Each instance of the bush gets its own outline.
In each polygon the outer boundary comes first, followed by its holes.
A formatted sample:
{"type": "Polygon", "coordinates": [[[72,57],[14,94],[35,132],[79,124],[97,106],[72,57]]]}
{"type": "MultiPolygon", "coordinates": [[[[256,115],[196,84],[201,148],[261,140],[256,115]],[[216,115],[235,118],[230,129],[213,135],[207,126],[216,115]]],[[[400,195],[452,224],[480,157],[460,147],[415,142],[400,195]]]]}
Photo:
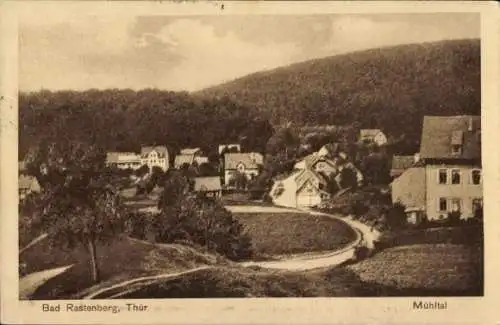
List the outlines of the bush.
{"type": "Polygon", "coordinates": [[[358,261],[368,258],[370,255],[370,249],[364,245],[360,245],[362,246],[356,246],[354,252],[355,259],[358,261]]]}

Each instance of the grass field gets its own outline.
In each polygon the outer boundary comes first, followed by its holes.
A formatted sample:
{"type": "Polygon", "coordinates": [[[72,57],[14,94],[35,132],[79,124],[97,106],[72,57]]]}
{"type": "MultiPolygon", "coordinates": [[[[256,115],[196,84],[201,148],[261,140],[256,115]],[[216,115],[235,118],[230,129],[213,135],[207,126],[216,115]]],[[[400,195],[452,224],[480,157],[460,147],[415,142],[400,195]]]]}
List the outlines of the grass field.
{"type": "MultiPolygon", "coordinates": [[[[125,236],[115,240],[108,245],[100,245],[97,250],[101,278],[104,282],[99,285],[111,283],[139,276],[182,271],[204,265],[213,265],[226,262],[223,258],[208,254],[202,253],[192,248],[180,245],[156,245],[131,239],[125,236]]],[[[32,248],[21,255],[20,262],[26,264],[26,273],[73,264],[75,265],[65,273],[47,282],[35,292],[34,299],[61,299],[69,297],[91,286],[89,270],[89,257],[85,249],[80,247],[69,250],[64,250],[49,246],[47,241],[32,248]]]]}
{"type": "Polygon", "coordinates": [[[450,244],[419,244],[421,245],[400,246],[387,249],[376,254],[371,258],[346,267],[358,275],[361,281],[372,284],[392,288],[392,294],[397,295],[482,295],[482,250],[479,245],[473,246],[450,244]]]}
{"type": "Polygon", "coordinates": [[[313,216],[303,213],[235,213],[234,217],[244,224],[246,230],[252,238],[254,249],[257,256],[282,255],[308,252],[332,250],[341,248],[352,242],[355,238],[356,234],[348,225],[341,221],[324,216],[313,216]]]}
{"type": "Polygon", "coordinates": [[[331,296],[344,297],[362,295],[367,291],[354,273],[340,269],[331,270],[327,275],[323,272],[291,272],[275,270],[258,269],[231,267],[218,267],[200,271],[174,280],[157,282],[139,289],[120,298],[135,299],[160,298],[202,298],[207,297],[216,298],[229,297],[233,298],[242,297],[324,297],[331,296]]]}

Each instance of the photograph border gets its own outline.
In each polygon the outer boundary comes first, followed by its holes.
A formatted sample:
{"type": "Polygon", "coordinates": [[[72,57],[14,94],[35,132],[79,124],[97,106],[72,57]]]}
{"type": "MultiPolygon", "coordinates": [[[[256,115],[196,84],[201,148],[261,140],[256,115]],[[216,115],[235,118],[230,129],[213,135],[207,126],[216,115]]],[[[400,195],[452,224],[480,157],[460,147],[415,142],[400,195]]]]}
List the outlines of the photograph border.
{"type": "Polygon", "coordinates": [[[500,126],[499,113],[500,66],[499,61],[500,16],[496,2],[362,2],[313,1],[309,2],[248,2],[244,1],[202,2],[100,2],[36,2],[22,1],[18,3],[8,2],[0,3],[0,93],[1,97],[0,134],[0,194],[2,254],[1,291],[1,323],[31,323],[46,324],[60,323],[97,324],[108,323],[119,324],[269,324],[380,323],[384,324],[435,323],[443,324],[464,323],[494,324],[500,322],[500,316],[495,305],[500,300],[499,279],[500,221],[496,213],[500,210],[500,164],[498,144],[500,126]],[[44,14],[69,17],[84,14],[143,15],[184,15],[281,14],[286,15],[301,14],[383,13],[478,12],[481,17],[481,78],[483,147],[484,203],[485,212],[484,229],[484,257],[485,288],[483,297],[435,297],[425,301],[447,301],[447,310],[413,310],[413,301],[425,300],[417,298],[326,298],[162,299],[75,301],[18,301],[18,206],[17,202],[18,112],[17,105],[18,83],[18,15],[37,15],[37,19],[44,19],[44,14]],[[124,310],[115,314],[107,312],[42,312],[42,303],[63,304],[119,305],[124,310]],[[146,305],[147,311],[126,312],[126,303],[146,305]],[[219,3],[225,3],[224,10],[220,9],[219,3]]]}

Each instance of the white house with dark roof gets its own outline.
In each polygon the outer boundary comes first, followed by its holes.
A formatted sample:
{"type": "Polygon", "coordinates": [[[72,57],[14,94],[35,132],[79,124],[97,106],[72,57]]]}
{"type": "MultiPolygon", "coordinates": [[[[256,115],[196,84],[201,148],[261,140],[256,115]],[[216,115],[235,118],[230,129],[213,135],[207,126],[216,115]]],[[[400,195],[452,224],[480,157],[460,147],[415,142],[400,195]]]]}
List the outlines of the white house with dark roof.
{"type": "Polygon", "coordinates": [[[151,169],[156,166],[160,168],[164,171],[167,171],[169,168],[169,155],[168,150],[166,146],[145,146],[141,148],[140,158],[141,160],[141,165],[147,165],[151,169]]]}
{"type": "Polygon", "coordinates": [[[361,129],[360,132],[359,141],[362,142],[367,142],[377,144],[375,145],[381,146],[387,143],[387,138],[385,134],[379,129],[361,129]]]}
{"type": "Polygon", "coordinates": [[[236,174],[239,173],[245,174],[249,180],[255,178],[259,174],[260,170],[260,166],[263,165],[263,155],[254,151],[249,153],[226,153],[224,156],[224,178],[225,184],[229,184],[230,179],[236,174]]]}
{"type": "Polygon", "coordinates": [[[392,199],[394,203],[399,202],[403,203],[411,214],[418,219],[418,214],[425,214],[429,220],[445,220],[450,212],[457,211],[461,213],[462,218],[471,218],[483,204],[481,150],[481,116],[424,116],[419,157],[418,163],[395,179],[391,185],[392,189],[392,199]]]}

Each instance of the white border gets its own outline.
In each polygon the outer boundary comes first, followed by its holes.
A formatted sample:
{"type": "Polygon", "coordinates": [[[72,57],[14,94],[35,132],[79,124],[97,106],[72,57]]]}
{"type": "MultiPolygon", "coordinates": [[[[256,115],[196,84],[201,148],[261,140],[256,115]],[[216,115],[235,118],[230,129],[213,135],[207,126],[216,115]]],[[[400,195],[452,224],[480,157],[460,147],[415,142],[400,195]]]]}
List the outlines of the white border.
{"type": "MultiPolygon", "coordinates": [[[[499,107],[499,61],[498,48],[499,28],[496,2],[327,2],[224,2],[225,8],[223,12],[212,2],[186,2],[182,3],[146,2],[11,2],[0,4],[1,44],[0,81],[1,93],[6,99],[1,102],[1,138],[0,142],[1,162],[0,194],[2,252],[1,310],[3,323],[64,324],[74,323],[83,324],[118,323],[123,324],[166,323],[179,324],[267,324],[379,323],[383,324],[432,323],[445,324],[456,323],[493,324],[500,321],[496,306],[499,300],[499,254],[500,220],[497,215],[500,210],[498,190],[500,169],[498,153],[499,107]],[[153,311],[146,313],[131,313],[123,312],[116,314],[92,313],[41,313],[40,302],[18,302],[17,255],[17,209],[17,64],[17,15],[36,13],[36,17],[55,16],[68,19],[83,12],[87,14],[140,15],[186,15],[287,14],[368,13],[481,12],[482,47],[483,137],[484,204],[485,210],[485,296],[480,298],[441,298],[437,300],[448,302],[448,309],[444,311],[413,311],[412,306],[413,298],[313,298],[261,299],[205,299],[137,300],[138,303],[148,304],[153,311]]],[[[124,305],[125,301],[100,301],[124,305]]]]}

